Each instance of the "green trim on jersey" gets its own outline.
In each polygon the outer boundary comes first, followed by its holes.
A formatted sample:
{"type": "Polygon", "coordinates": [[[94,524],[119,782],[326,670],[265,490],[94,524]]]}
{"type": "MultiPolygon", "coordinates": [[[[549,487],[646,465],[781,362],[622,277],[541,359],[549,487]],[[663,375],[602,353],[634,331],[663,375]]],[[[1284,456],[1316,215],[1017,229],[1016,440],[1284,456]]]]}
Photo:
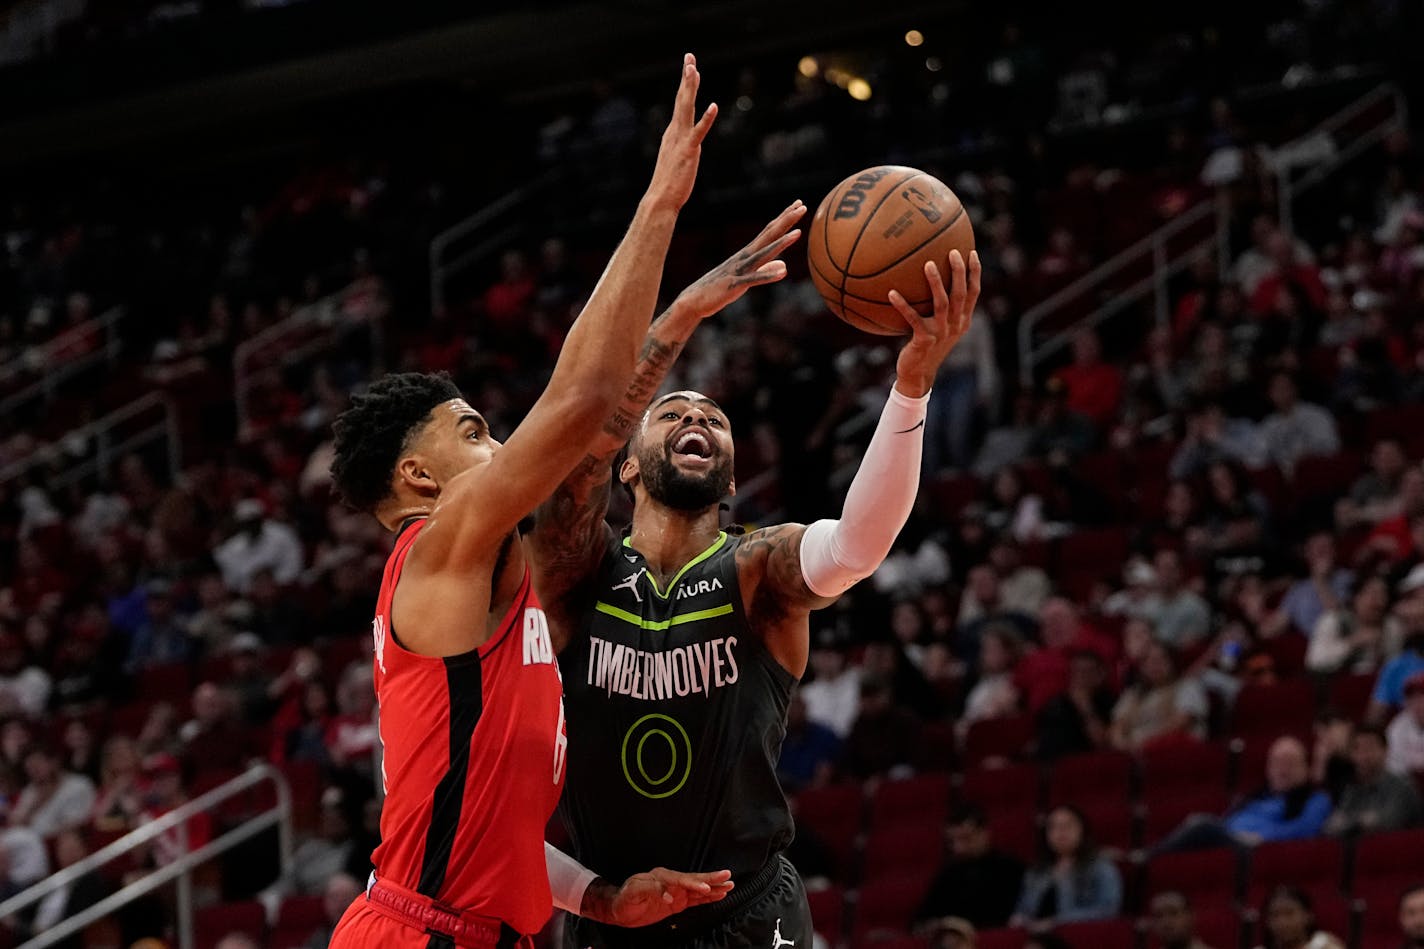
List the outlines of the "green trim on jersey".
{"type": "Polygon", "coordinates": [[[730,603],[716,607],[674,616],[667,620],[656,621],[644,619],[636,614],[619,608],[599,600],[594,607],[597,611],[644,629],[657,631],[684,624],[728,615],[734,612],[734,606],[730,603]]]}
{"type": "MultiPolygon", "coordinates": [[[[647,578],[655,594],[662,599],[667,600],[680,579],[692,568],[716,553],[727,542],[728,536],[723,530],[708,548],[684,565],[671,579],[668,584],[668,593],[660,589],[656,580],[651,573],[645,570],[644,574],[647,578]]],[[[623,546],[631,548],[631,536],[623,538],[623,546]]],[[[667,628],[665,627],[646,627],[648,628],[667,628]]]]}

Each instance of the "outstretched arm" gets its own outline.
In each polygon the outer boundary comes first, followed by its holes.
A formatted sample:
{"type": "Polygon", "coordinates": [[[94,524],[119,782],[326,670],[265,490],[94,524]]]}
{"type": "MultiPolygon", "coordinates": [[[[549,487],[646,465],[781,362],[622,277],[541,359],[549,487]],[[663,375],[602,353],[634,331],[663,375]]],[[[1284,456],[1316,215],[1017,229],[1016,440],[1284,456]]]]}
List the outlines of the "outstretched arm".
{"type": "Polygon", "coordinates": [[[609,529],[605,523],[612,460],[627,442],[678,355],[698,325],[739,298],[749,287],[775,282],[786,276],[786,265],[777,257],[801,235],[793,226],[805,213],[806,207],[798,200],[769,223],[749,244],[684,290],[648,330],[633,377],[616,408],[607,417],[584,458],[536,513],[535,530],[529,535],[527,549],[540,598],[550,619],[555,649],[561,649],[568,639],[573,611],[566,600],[594,570],[607,546],[609,529]]]}
{"type": "Polygon", "coordinates": [[[967,330],[979,292],[980,267],[977,255],[972,252],[968,266],[956,250],[949,259],[953,290],[947,290],[934,263],[925,266],[936,304],[933,317],[920,317],[895,290],[889,296],[914,333],[898,358],[895,384],[847,496],[840,520],[820,520],[808,526],[783,525],[754,532],[741,544],[737,556],[744,598],[751,613],[765,620],[770,651],[793,673],[804,667],[808,647],[804,622],[778,622],[829,605],[850,587],[873,572],[888,553],[912,509],[918,487],[925,415],[932,383],[941,362],[967,330]]]}

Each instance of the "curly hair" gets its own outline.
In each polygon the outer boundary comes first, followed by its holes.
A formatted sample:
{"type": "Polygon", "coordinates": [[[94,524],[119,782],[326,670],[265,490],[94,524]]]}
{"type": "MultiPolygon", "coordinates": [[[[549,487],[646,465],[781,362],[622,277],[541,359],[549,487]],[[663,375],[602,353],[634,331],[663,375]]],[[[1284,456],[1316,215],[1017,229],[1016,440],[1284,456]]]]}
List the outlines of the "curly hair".
{"type": "Polygon", "coordinates": [[[432,409],[462,395],[447,373],[436,374],[404,373],[387,375],[373,383],[364,394],[353,395],[351,406],[333,422],[334,456],[330,470],[337,493],[354,508],[370,513],[390,492],[390,482],[396,464],[412,437],[423,427],[432,409]]]}

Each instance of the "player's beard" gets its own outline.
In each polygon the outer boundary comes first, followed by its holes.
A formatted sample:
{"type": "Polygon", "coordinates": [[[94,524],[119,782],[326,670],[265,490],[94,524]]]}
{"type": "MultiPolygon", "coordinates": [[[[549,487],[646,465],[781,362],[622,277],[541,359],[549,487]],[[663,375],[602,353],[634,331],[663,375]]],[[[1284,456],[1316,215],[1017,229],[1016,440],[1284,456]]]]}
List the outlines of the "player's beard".
{"type": "Polygon", "coordinates": [[[732,459],[729,454],[718,453],[713,466],[704,472],[695,474],[678,469],[667,452],[651,448],[641,453],[639,459],[640,476],[644,487],[654,500],[672,509],[693,512],[704,510],[719,503],[729,492],[732,480],[732,459]]]}

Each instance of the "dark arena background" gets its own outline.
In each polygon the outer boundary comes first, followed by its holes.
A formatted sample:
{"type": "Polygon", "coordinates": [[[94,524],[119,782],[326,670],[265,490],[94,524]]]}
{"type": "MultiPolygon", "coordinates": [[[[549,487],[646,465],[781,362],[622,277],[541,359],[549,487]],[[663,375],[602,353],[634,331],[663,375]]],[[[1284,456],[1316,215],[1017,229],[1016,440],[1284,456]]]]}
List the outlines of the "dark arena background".
{"type": "MultiPolygon", "coordinates": [[[[985,273],[974,325],[937,377],[917,510],[879,571],[813,620],[811,666],[793,701],[779,771],[797,823],[789,856],[807,883],[818,947],[856,949],[1424,948],[1424,676],[1424,57],[1424,7],[1413,0],[1273,0],[1163,4],[688,2],[253,0],[0,0],[0,852],[0,940],[14,945],[207,949],[326,947],[336,919],[364,890],[381,810],[370,626],[391,536],[331,496],[331,421],[354,393],[389,370],[447,370],[503,438],[542,391],[566,332],[623,232],[650,173],[683,51],[697,53],[705,102],[722,107],[667,262],[663,300],[738,247],[793,198],[815,207],[834,183],[872,164],[909,164],[944,180],[967,206],[985,273]]],[[[729,518],[750,527],[835,516],[877,420],[899,341],[858,333],[826,312],[796,245],[786,282],[752,293],[698,330],[667,386],[708,392],[737,420],[738,487],[729,518]]],[[[558,913],[537,942],[560,946],[558,913]]]]}

